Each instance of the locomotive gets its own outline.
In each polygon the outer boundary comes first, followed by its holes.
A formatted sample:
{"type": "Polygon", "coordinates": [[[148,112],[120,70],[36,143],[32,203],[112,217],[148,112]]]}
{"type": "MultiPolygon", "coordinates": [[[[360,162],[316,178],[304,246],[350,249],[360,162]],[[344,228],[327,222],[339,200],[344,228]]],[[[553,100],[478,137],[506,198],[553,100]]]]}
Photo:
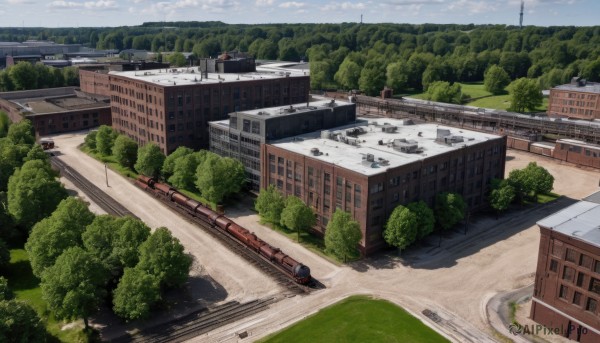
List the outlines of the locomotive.
{"type": "Polygon", "coordinates": [[[189,213],[209,224],[225,232],[247,247],[251,249],[264,258],[270,261],[280,267],[298,283],[305,285],[311,281],[310,269],[306,266],[290,257],[277,248],[270,245],[262,240],[253,233],[235,223],[223,215],[182,194],[167,184],[159,183],[153,178],[140,175],[134,184],[140,188],[155,195],[175,203],[189,213]]]}

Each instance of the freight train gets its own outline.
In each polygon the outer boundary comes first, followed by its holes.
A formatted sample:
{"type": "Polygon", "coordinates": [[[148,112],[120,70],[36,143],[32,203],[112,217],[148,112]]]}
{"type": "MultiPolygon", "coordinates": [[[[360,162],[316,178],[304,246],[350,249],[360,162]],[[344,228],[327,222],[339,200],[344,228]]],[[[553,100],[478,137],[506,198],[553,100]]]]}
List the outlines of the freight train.
{"type": "Polygon", "coordinates": [[[144,190],[169,201],[173,202],[190,214],[209,224],[212,228],[217,228],[225,232],[247,247],[251,249],[264,258],[280,267],[297,282],[304,285],[310,283],[311,279],[310,269],[306,266],[290,257],[277,248],[270,245],[262,240],[253,233],[235,223],[223,215],[182,194],[167,184],[159,183],[154,179],[146,176],[140,175],[136,181],[136,185],[144,190]]]}

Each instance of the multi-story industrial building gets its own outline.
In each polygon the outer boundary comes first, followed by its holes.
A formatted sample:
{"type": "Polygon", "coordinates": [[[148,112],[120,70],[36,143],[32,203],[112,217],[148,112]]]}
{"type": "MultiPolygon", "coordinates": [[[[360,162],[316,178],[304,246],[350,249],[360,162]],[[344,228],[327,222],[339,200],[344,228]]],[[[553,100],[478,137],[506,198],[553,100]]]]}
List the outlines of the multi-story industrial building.
{"type": "Polygon", "coordinates": [[[352,123],[356,120],[356,105],[352,103],[321,99],[313,102],[261,109],[229,113],[229,120],[210,122],[210,150],[222,156],[231,157],[239,160],[244,164],[252,190],[260,190],[260,159],[261,144],[284,138],[318,130],[331,128],[352,123]]]}
{"type": "Polygon", "coordinates": [[[87,129],[103,125],[110,125],[110,106],[108,98],[84,93],[73,87],[56,88],[0,93],[0,110],[5,111],[13,122],[17,122],[23,119],[31,120],[37,134],[43,135],[87,129]]]}
{"type": "Polygon", "coordinates": [[[129,136],[141,145],[152,142],[157,144],[167,155],[181,145],[193,148],[208,148],[208,122],[228,118],[228,113],[260,108],[302,103],[308,101],[309,79],[307,70],[276,68],[270,66],[266,68],[257,67],[256,72],[236,73],[215,73],[201,72],[199,67],[142,71],[110,72],[109,77],[112,112],[112,125],[118,131],[129,136]]]}
{"type": "Polygon", "coordinates": [[[110,88],[109,71],[133,71],[159,69],[170,67],[168,63],[138,61],[130,62],[124,62],[111,62],[99,64],[95,64],[79,65],[79,77],[81,90],[88,93],[110,97],[110,88]]]}
{"type": "Polygon", "coordinates": [[[348,212],[360,223],[362,234],[360,248],[363,254],[368,255],[386,246],[382,236],[385,223],[396,206],[422,199],[432,207],[436,194],[443,192],[456,192],[462,194],[471,212],[485,206],[485,198],[493,178],[504,178],[506,137],[428,124],[413,125],[410,121],[387,119],[375,119],[335,128],[296,136],[262,145],[261,157],[261,186],[274,185],[286,195],[295,194],[314,210],[318,220],[315,229],[323,233],[334,211],[338,208],[348,212]]]}
{"type": "Polygon", "coordinates": [[[530,317],[535,321],[542,324],[554,332],[558,332],[563,336],[579,342],[600,342],[600,336],[600,280],[600,191],[538,222],[541,235],[531,312],[530,317]]]}
{"type": "Polygon", "coordinates": [[[600,119],[600,83],[588,82],[584,79],[574,77],[570,84],[561,85],[553,88],[550,91],[549,101],[547,113],[552,116],[574,118],[591,120],[596,119],[600,119]]]}

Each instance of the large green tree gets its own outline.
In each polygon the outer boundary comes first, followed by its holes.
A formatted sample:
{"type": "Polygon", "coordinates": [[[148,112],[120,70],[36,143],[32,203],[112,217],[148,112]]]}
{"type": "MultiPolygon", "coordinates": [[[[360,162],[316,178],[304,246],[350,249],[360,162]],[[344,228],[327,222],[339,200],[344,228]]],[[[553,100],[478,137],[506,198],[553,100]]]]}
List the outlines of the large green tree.
{"type": "Polygon", "coordinates": [[[197,178],[196,185],[201,192],[202,196],[212,202],[220,203],[226,196],[239,192],[245,183],[245,170],[240,161],[226,157],[224,158],[214,154],[209,154],[203,163],[198,166],[197,173],[197,178]]]}
{"type": "Polygon", "coordinates": [[[128,137],[124,135],[119,135],[116,139],[113,146],[112,150],[112,154],[121,166],[129,168],[133,168],[137,158],[137,154],[138,146],[136,142],[128,137]]]}
{"type": "Polygon", "coordinates": [[[94,219],[94,214],[90,212],[86,204],[82,201],[74,197],[69,197],[60,202],[55,211],[47,218],[41,220],[34,226],[25,245],[31,263],[33,274],[40,278],[44,271],[55,263],[56,259],[68,248],[76,246],[82,246],[82,241],[81,236],[85,229],[94,219]]]}
{"type": "Polygon", "coordinates": [[[36,89],[38,86],[38,75],[34,67],[31,63],[22,61],[16,64],[9,69],[9,74],[11,79],[15,86],[15,90],[25,90],[36,89]]]}
{"type": "Polygon", "coordinates": [[[398,62],[391,63],[387,66],[386,73],[386,86],[392,88],[395,92],[399,92],[406,89],[408,85],[408,80],[410,76],[406,64],[400,61],[398,62]]]}
{"type": "Polygon", "coordinates": [[[497,214],[508,209],[515,197],[515,189],[505,180],[493,180],[492,187],[493,188],[488,198],[491,207],[495,210],[497,214]]]}
{"type": "Polygon", "coordinates": [[[325,237],[324,239],[326,250],[338,257],[338,258],[346,260],[347,256],[351,256],[355,254],[358,244],[362,238],[362,233],[360,229],[360,224],[352,218],[351,214],[337,208],[326,228],[325,237]]]}
{"type": "Polygon", "coordinates": [[[190,256],[186,255],[183,247],[177,238],[173,237],[170,231],[167,228],[161,227],[155,230],[144,243],[140,244],[140,257],[139,262],[136,268],[140,268],[156,278],[162,287],[177,287],[183,285],[187,279],[192,260],[190,256]]]}
{"type": "Polygon", "coordinates": [[[261,190],[259,194],[256,199],[255,208],[258,212],[262,220],[275,224],[280,223],[281,219],[281,214],[285,206],[285,201],[282,195],[274,185],[270,185],[266,188],[261,190]]]}
{"type": "Polygon", "coordinates": [[[4,300],[0,302],[0,342],[13,343],[38,342],[46,342],[47,333],[43,323],[40,319],[36,312],[28,303],[18,300],[4,300]]]}
{"type": "Polygon", "coordinates": [[[137,171],[142,174],[148,176],[154,177],[158,177],[159,175],[165,159],[165,156],[157,145],[153,144],[147,144],[138,149],[137,161],[134,166],[137,171]]]}
{"type": "Polygon", "coordinates": [[[97,148],[97,142],[96,140],[98,131],[97,130],[93,130],[88,133],[84,139],[84,142],[87,147],[94,150],[97,148]]]}
{"type": "Polygon", "coordinates": [[[444,192],[436,195],[435,204],[435,213],[438,224],[442,229],[446,230],[452,227],[463,219],[465,214],[466,205],[461,195],[457,193],[444,192]]]}
{"type": "Polygon", "coordinates": [[[15,144],[23,144],[31,146],[35,143],[35,135],[33,125],[30,120],[25,119],[13,124],[8,128],[7,138],[11,140],[15,144]]]}
{"type": "Polygon", "coordinates": [[[351,90],[358,89],[358,80],[360,76],[361,71],[361,67],[357,63],[351,59],[346,57],[338,69],[334,76],[334,80],[344,89],[351,90]]]}
{"type": "Polygon", "coordinates": [[[425,94],[425,99],[433,101],[451,103],[460,104],[462,97],[462,92],[460,84],[457,83],[451,84],[449,82],[441,81],[437,81],[430,83],[425,94]]]}
{"type": "Polygon", "coordinates": [[[493,65],[485,72],[484,79],[484,89],[494,94],[499,94],[503,93],[505,88],[510,84],[510,78],[507,72],[501,67],[497,65],[493,65]]]}
{"type": "Polygon", "coordinates": [[[11,123],[10,119],[6,113],[7,112],[1,111],[0,112],[0,138],[6,137],[9,127],[11,123]]]}
{"type": "Polygon", "coordinates": [[[285,203],[285,208],[282,210],[281,215],[280,224],[292,230],[297,232],[298,240],[300,239],[300,230],[307,230],[313,227],[316,223],[316,218],[314,213],[311,208],[306,205],[302,200],[295,196],[291,195],[286,198],[285,203]]]}
{"type": "Polygon", "coordinates": [[[112,149],[115,141],[118,135],[118,133],[110,127],[105,125],[101,125],[98,130],[95,136],[96,147],[97,151],[104,155],[108,156],[112,153],[112,149]]]}
{"type": "Polygon", "coordinates": [[[62,184],[56,178],[56,173],[51,170],[47,162],[39,160],[26,161],[21,168],[16,170],[14,174],[10,177],[8,184],[8,210],[15,219],[16,223],[27,229],[31,228],[35,223],[49,215],[54,211],[61,200],[67,197],[67,193],[62,184]]]}
{"type": "Polygon", "coordinates": [[[163,176],[168,179],[172,175],[174,171],[175,165],[175,161],[181,157],[186,155],[191,154],[195,151],[187,147],[181,146],[174,151],[166,157],[163,163],[162,169],[161,171],[163,176]]]}
{"type": "MultiPolygon", "coordinates": [[[[196,172],[201,162],[202,156],[198,153],[193,153],[181,157],[176,160],[172,175],[168,180],[170,184],[177,188],[186,189],[192,191],[196,189],[195,182],[197,177],[196,172]]],[[[201,154],[205,156],[207,154],[201,154]]]]}
{"type": "Polygon", "coordinates": [[[432,233],[434,229],[435,225],[435,218],[433,210],[427,205],[424,201],[420,200],[421,201],[409,203],[406,207],[412,212],[416,214],[417,220],[417,239],[422,239],[432,233]]]}
{"type": "Polygon", "coordinates": [[[517,112],[524,112],[527,110],[534,110],[541,106],[543,100],[540,86],[536,80],[525,78],[521,78],[512,82],[508,87],[510,98],[510,105],[509,110],[517,112]]]}
{"type": "Polygon", "coordinates": [[[137,319],[146,318],[149,316],[152,305],[156,303],[160,298],[160,286],[157,278],[140,268],[126,268],[123,275],[114,291],[113,302],[113,308],[116,314],[121,317],[127,319],[137,319]]]}
{"type": "Polygon", "coordinates": [[[60,255],[53,266],[46,269],[42,276],[41,282],[42,296],[57,317],[66,319],[83,318],[86,330],[88,327],[88,318],[97,311],[106,293],[105,286],[108,278],[108,274],[101,262],[96,259],[92,254],[79,247],[71,247],[60,255]]]}
{"type": "Polygon", "coordinates": [[[388,244],[397,248],[400,252],[411,244],[416,240],[418,231],[418,222],[416,214],[406,207],[400,205],[394,209],[385,226],[385,229],[383,233],[383,237],[388,244]]]}

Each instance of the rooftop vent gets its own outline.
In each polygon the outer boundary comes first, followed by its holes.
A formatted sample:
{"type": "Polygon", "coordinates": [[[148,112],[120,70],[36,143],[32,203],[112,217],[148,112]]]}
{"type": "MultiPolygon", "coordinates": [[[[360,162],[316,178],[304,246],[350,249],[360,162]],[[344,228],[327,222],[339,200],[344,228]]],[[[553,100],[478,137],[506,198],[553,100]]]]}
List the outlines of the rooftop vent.
{"type": "Polygon", "coordinates": [[[335,101],[335,99],[333,99],[325,106],[330,107],[336,107],[337,105],[335,101]]]}
{"type": "Polygon", "coordinates": [[[386,122],[382,128],[382,132],[389,133],[393,133],[397,132],[398,128],[397,126],[391,125],[387,123],[386,122]]]}
{"type": "Polygon", "coordinates": [[[362,134],[365,134],[366,132],[366,131],[364,127],[356,127],[354,128],[353,128],[346,130],[346,135],[349,136],[356,137],[362,134]]]}
{"type": "Polygon", "coordinates": [[[319,156],[323,154],[322,153],[318,148],[312,148],[310,151],[311,155],[315,156],[319,156]]]}
{"type": "Polygon", "coordinates": [[[326,139],[331,139],[332,137],[332,132],[328,130],[325,130],[321,131],[321,138],[326,139]]]}
{"type": "Polygon", "coordinates": [[[418,142],[414,140],[398,139],[394,139],[394,140],[391,144],[392,148],[398,151],[405,153],[417,153],[419,149],[418,148],[418,142]]]}

